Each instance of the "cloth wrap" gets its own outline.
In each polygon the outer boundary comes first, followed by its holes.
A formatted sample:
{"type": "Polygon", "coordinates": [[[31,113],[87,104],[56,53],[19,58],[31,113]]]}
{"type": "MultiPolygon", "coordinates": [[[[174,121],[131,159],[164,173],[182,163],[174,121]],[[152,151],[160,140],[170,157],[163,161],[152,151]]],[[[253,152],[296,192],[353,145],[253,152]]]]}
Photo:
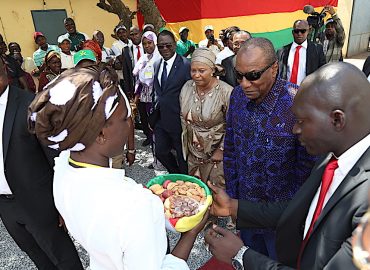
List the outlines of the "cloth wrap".
{"type": "Polygon", "coordinates": [[[216,58],[216,56],[210,49],[206,48],[198,48],[193,51],[191,62],[200,62],[207,65],[214,70],[214,76],[221,76],[225,75],[225,71],[223,67],[221,65],[215,64],[216,58]]]}
{"type": "Polygon", "coordinates": [[[128,118],[131,112],[128,100],[118,85],[116,73],[108,67],[100,68],[94,65],[93,67],[67,70],[48,84],[41,93],[38,94],[30,105],[28,113],[28,126],[30,131],[36,134],[41,143],[57,150],[62,150],[81,151],[93,143],[101,131],[108,118],[112,115],[119,102],[125,102],[128,110],[128,118]]]}

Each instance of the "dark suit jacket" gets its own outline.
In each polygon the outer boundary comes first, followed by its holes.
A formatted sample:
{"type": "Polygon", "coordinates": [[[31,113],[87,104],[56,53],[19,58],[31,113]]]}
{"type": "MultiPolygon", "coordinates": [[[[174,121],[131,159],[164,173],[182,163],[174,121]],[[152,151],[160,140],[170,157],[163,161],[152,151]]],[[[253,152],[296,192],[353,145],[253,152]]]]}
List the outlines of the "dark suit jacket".
{"type": "Polygon", "coordinates": [[[127,93],[133,94],[134,92],[134,87],[135,83],[133,75],[133,70],[134,66],[133,61],[133,47],[131,46],[128,46],[124,47],[122,52],[123,60],[122,67],[124,83],[124,92],[127,93]]]}
{"type": "Polygon", "coordinates": [[[10,85],[3,127],[3,146],[4,172],[8,183],[12,192],[15,196],[18,202],[22,204],[28,215],[25,219],[29,219],[29,224],[34,221],[38,224],[56,224],[58,221],[58,214],[55,207],[52,193],[53,173],[53,161],[52,150],[47,150],[40,145],[35,135],[30,134],[27,128],[27,113],[28,107],[35,96],[31,93],[10,85]]]}
{"type": "Polygon", "coordinates": [[[222,60],[221,64],[225,69],[225,74],[224,76],[220,76],[220,79],[225,82],[234,87],[238,85],[239,85],[236,78],[234,71],[236,57],[237,56],[233,55],[222,60]]]}
{"type": "Polygon", "coordinates": [[[181,132],[180,109],[179,97],[181,90],[183,86],[187,81],[191,79],[190,72],[190,61],[187,59],[177,54],[173,64],[170,72],[167,79],[167,82],[164,90],[160,85],[158,79],[158,75],[159,69],[163,59],[157,61],[154,65],[155,72],[154,83],[154,107],[160,109],[160,118],[158,124],[164,129],[169,132],[181,132]]]}
{"type": "MultiPolygon", "coordinates": [[[[303,252],[301,263],[301,270],[314,270],[325,269],[336,270],[340,269],[353,270],[357,269],[352,262],[352,252],[350,238],[352,233],[359,223],[362,215],[367,212],[368,202],[368,181],[370,177],[370,147],[353,167],[327,203],[315,225],[303,252]]],[[[285,203],[255,204],[244,201],[239,201],[237,228],[256,227],[276,227],[276,243],[277,255],[279,263],[252,250],[248,250],[244,255],[244,268],[252,270],[261,269],[290,269],[296,267],[298,255],[303,236],[305,222],[310,205],[320,184],[322,175],[329,158],[327,157],[318,161],[312,171],[311,175],[289,203],[285,203]]]]}
{"type": "MultiPolygon", "coordinates": [[[[312,73],[325,64],[326,64],[326,59],[324,54],[322,45],[318,44],[308,41],[307,49],[306,62],[306,76],[312,73]]],[[[287,80],[288,63],[288,59],[290,48],[291,50],[292,43],[291,43],[278,50],[277,55],[279,63],[279,76],[283,79],[287,80]]]]}
{"type": "Polygon", "coordinates": [[[367,78],[370,74],[370,57],[369,55],[365,61],[363,68],[363,71],[365,74],[367,78]]]}

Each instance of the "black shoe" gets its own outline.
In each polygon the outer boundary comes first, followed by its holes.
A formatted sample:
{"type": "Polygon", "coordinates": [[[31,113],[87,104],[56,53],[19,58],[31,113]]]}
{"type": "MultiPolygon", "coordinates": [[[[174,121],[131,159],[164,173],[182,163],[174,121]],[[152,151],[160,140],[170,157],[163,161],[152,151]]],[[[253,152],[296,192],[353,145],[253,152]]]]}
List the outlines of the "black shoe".
{"type": "Polygon", "coordinates": [[[144,147],[150,145],[152,143],[151,139],[147,138],[147,139],[143,141],[141,145],[144,147]]]}

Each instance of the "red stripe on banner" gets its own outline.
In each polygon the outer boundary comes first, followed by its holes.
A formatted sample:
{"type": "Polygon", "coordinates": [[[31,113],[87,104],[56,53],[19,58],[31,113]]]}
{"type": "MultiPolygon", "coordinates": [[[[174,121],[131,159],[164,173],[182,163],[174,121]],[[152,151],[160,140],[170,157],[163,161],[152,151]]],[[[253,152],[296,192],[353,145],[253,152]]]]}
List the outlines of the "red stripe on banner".
{"type": "Polygon", "coordinates": [[[277,1],[265,0],[235,0],[231,2],[228,2],[224,0],[199,0],[195,1],[183,0],[155,0],[156,3],[162,15],[166,22],[170,23],[201,19],[204,18],[219,18],[245,16],[260,14],[280,13],[287,12],[293,12],[299,10],[303,10],[304,5],[311,5],[314,7],[319,7],[327,5],[331,5],[337,8],[338,0],[281,0],[277,1]]]}
{"type": "MultiPolygon", "coordinates": [[[[139,8],[136,9],[138,10],[136,15],[138,23],[139,28],[142,29],[142,28],[144,24],[144,19],[143,15],[139,10],[139,8]]],[[[139,7],[139,0],[137,0],[137,7],[139,7]]]]}

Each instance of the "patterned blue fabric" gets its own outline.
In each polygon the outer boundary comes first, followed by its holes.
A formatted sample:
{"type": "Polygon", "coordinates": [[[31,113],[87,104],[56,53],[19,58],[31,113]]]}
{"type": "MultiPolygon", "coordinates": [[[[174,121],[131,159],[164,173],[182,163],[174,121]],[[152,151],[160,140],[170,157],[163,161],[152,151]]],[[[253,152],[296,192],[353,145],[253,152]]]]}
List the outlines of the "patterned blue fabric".
{"type": "Polygon", "coordinates": [[[227,123],[224,148],[224,168],[227,192],[231,197],[256,202],[270,202],[290,200],[309,175],[316,158],[307,154],[292,131],[295,120],[294,116],[290,109],[299,86],[278,78],[272,89],[259,105],[248,99],[239,85],[231,93],[229,110],[227,116],[227,123]]]}

